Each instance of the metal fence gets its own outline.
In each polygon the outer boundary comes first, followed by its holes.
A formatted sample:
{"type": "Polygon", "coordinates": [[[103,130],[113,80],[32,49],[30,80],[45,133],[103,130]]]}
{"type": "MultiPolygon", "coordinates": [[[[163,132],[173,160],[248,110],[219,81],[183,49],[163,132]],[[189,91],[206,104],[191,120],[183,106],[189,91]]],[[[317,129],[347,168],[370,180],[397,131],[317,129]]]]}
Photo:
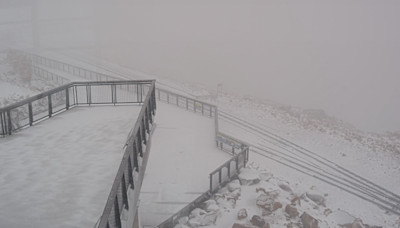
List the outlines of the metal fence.
{"type": "Polygon", "coordinates": [[[142,80],[140,81],[123,81],[101,82],[76,82],[67,84],[15,103],[0,109],[0,136],[10,135],[14,132],[33,125],[58,113],[69,109],[76,106],[89,105],[111,104],[113,105],[122,104],[143,103],[143,99],[145,90],[142,87],[152,88],[154,83],[152,80],[142,80]]]}
{"type": "Polygon", "coordinates": [[[104,74],[89,70],[79,67],[66,63],[51,59],[37,55],[17,50],[15,50],[29,57],[32,61],[33,62],[50,68],[59,70],[76,76],[85,78],[89,80],[90,81],[110,81],[121,80],[121,79],[104,74]]]}
{"type": "Polygon", "coordinates": [[[114,182],[104,210],[97,227],[102,228],[122,228],[122,220],[128,221],[128,227],[132,227],[138,206],[138,200],[145,171],[150,152],[150,148],[151,140],[150,136],[151,132],[151,126],[155,113],[156,105],[154,81],[148,88],[148,92],[146,96],[140,113],[134,128],[129,137],[126,144],[126,149],[114,182]]]}
{"type": "Polygon", "coordinates": [[[185,216],[189,216],[190,212],[201,205],[204,202],[210,198],[212,194],[216,192],[220,187],[237,177],[240,169],[246,165],[249,157],[249,146],[245,143],[238,140],[219,131],[218,120],[218,107],[198,100],[160,89],[156,89],[157,98],[158,100],[169,104],[210,118],[214,118],[215,122],[215,136],[216,144],[218,148],[232,154],[234,156],[228,161],[209,174],[210,184],[210,189],[197,198],[192,202],[156,227],[163,228],[172,228],[178,223],[178,219],[185,216]]]}
{"type": "Polygon", "coordinates": [[[37,76],[41,77],[49,81],[53,81],[55,83],[59,86],[64,85],[70,83],[70,80],[67,79],[57,75],[53,73],[36,66],[33,66],[33,73],[37,76]]]}

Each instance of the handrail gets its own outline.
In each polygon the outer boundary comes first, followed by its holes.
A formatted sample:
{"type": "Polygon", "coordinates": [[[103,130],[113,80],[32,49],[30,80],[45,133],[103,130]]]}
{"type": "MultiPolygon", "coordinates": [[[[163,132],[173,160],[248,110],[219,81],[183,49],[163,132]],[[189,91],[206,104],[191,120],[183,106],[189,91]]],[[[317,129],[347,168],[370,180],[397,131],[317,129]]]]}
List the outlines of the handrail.
{"type": "Polygon", "coordinates": [[[73,82],[36,95],[9,105],[0,109],[0,136],[10,135],[14,132],[28,126],[32,126],[33,124],[62,111],[81,105],[111,104],[115,105],[120,104],[139,103],[139,104],[143,103],[141,93],[145,92],[141,89],[139,90],[142,92],[135,91],[133,96],[133,91],[127,91],[120,88],[119,85],[134,86],[141,88],[144,86],[154,84],[154,80],[128,80],[130,81],[86,82],[73,82]],[[95,88],[105,87],[109,96],[107,101],[99,100],[96,95],[103,93],[95,88]],[[124,96],[119,100],[118,93],[124,96]],[[96,98],[96,102],[92,100],[96,98]]]}
{"type": "Polygon", "coordinates": [[[138,200],[139,194],[135,194],[135,198],[130,202],[126,193],[129,189],[133,189],[136,193],[140,192],[146,165],[150,151],[148,145],[149,145],[148,136],[151,132],[149,124],[153,123],[152,119],[155,113],[154,93],[155,85],[154,80],[148,92],[132,133],[127,146],[109,195],[105,208],[101,216],[98,228],[115,227],[121,227],[121,223],[120,219],[122,210],[124,208],[129,210],[129,215],[135,216],[138,204],[138,200]],[[139,171],[139,178],[135,179],[132,174],[137,171],[139,171]],[[142,143],[147,144],[145,152],[143,150],[142,143]],[[139,156],[142,158],[142,164],[138,164],[139,156]],[[124,202],[121,206],[119,201],[124,202]],[[117,195],[121,191],[121,196],[117,195]]]}
{"type": "MultiPolygon", "coordinates": [[[[215,138],[217,147],[232,154],[233,157],[215,170],[209,175],[210,181],[210,189],[184,208],[178,212],[157,227],[163,227],[169,223],[173,223],[177,216],[188,210],[188,208],[192,208],[194,205],[198,205],[200,201],[206,199],[227,180],[226,178],[222,178],[222,169],[227,168],[230,170],[230,165],[234,160],[236,163],[236,175],[238,172],[240,167],[246,165],[249,155],[249,145],[242,141],[219,131],[218,112],[218,106],[214,105],[208,103],[159,88],[155,88],[154,92],[154,98],[178,107],[187,109],[188,110],[215,119],[215,138]],[[219,174],[219,184],[214,189],[212,186],[212,175],[218,172],[219,174]],[[168,97],[164,100],[161,97],[162,92],[168,97]],[[239,166],[239,157],[244,157],[242,162],[239,166]],[[233,150],[227,150],[224,145],[231,147],[233,150]],[[180,104],[183,99],[184,105],[180,104]],[[198,104],[199,109],[195,108],[198,104]],[[170,99],[171,96],[176,99],[170,99]],[[239,153],[235,152],[239,149],[239,153]],[[189,106],[189,101],[192,103],[189,106]],[[158,96],[155,95],[156,91],[158,96]],[[191,109],[191,105],[194,107],[191,109]],[[207,113],[204,112],[206,109],[207,113]]],[[[59,62],[43,57],[28,53],[28,55],[33,56],[33,60],[39,63],[39,58],[42,64],[43,60],[50,65],[63,64],[68,66],[68,72],[78,76],[82,76],[79,71],[84,70],[84,76],[88,72],[100,75],[100,73],[96,72],[73,66],[69,64],[59,62]],[[77,74],[74,70],[70,72],[69,67],[70,65],[73,69],[79,69],[77,74]]],[[[228,180],[229,180],[233,177],[228,170],[228,180]]],[[[136,125],[134,130],[131,135],[135,135],[136,125]]],[[[103,223],[100,222],[100,227],[105,227],[103,223]]],[[[109,200],[115,195],[110,195],[109,200]]],[[[62,66],[63,70],[66,67],[62,66]]],[[[112,210],[109,207],[108,210],[112,210]]]]}

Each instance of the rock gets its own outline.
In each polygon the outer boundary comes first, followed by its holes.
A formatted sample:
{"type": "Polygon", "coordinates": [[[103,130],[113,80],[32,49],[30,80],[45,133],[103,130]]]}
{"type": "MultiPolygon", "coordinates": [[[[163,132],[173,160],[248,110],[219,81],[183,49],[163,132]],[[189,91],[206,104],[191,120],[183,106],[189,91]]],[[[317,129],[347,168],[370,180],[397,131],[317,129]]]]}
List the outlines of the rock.
{"type": "Polygon", "coordinates": [[[327,216],[331,213],[333,212],[329,209],[325,209],[324,214],[326,216],[327,216]]]}
{"type": "Polygon", "coordinates": [[[200,224],[200,219],[198,218],[193,218],[189,219],[187,224],[192,228],[198,228],[200,224]]]}
{"type": "Polygon", "coordinates": [[[178,224],[173,227],[175,228],[188,228],[190,227],[182,224],[178,224]]]}
{"type": "Polygon", "coordinates": [[[236,204],[236,200],[233,198],[227,198],[223,197],[225,198],[220,198],[217,200],[217,204],[218,204],[220,208],[229,209],[231,209],[235,208],[236,204]]]}
{"type": "Polygon", "coordinates": [[[284,190],[288,192],[292,193],[292,189],[290,188],[288,184],[282,182],[278,184],[279,187],[284,190]]]}
{"type": "Polygon", "coordinates": [[[245,208],[243,208],[239,210],[237,214],[237,218],[240,220],[246,218],[248,216],[247,211],[245,208]]]}
{"type": "Polygon", "coordinates": [[[275,199],[280,194],[280,190],[275,190],[267,192],[267,195],[275,199]]]}
{"type": "Polygon", "coordinates": [[[207,211],[207,209],[209,206],[214,204],[215,206],[217,203],[215,200],[211,199],[212,200],[208,200],[202,203],[201,208],[206,211],[207,211]]]}
{"type": "Polygon", "coordinates": [[[237,189],[233,191],[225,194],[225,198],[229,199],[230,198],[235,198],[233,199],[238,200],[241,195],[241,189],[237,189]]]}
{"type": "Polygon", "coordinates": [[[282,204],[279,202],[274,202],[273,206],[272,207],[272,211],[275,211],[281,208],[282,208],[282,204]]]}
{"type": "Polygon", "coordinates": [[[206,213],[207,215],[207,212],[199,208],[196,208],[192,211],[191,212],[189,216],[189,219],[196,218],[202,218],[206,213]]]}
{"type": "Polygon", "coordinates": [[[270,196],[263,194],[262,194],[257,198],[256,203],[256,205],[262,208],[267,210],[271,210],[271,206],[272,206],[274,202],[274,198],[270,196]]]}
{"type": "Polygon", "coordinates": [[[216,204],[212,204],[210,205],[205,209],[208,213],[212,212],[217,211],[220,209],[218,205],[216,204]]]}
{"type": "Polygon", "coordinates": [[[252,225],[262,228],[264,227],[266,223],[264,219],[257,215],[254,215],[250,221],[252,224],[252,225]]]}
{"type": "Polygon", "coordinates": [[[270,180],[273,176],[273,174],[268,172],[264,172],[259,174],[260,180],[265,181],[266,181],[270,180]]]}
{"type": "Polygon", "coordinates": [[[219,209],[217,210],[212,212],[205,215],[200,221],[199,225],[202,226],[209,226],[215,224],[216,221],[218,216],[219,216],[219,209]]]}
{"type": "Polygon", "coordinates": [[[316,194],[306,193],[306,195],[307,197],[318,205],[322,205],[322,206],[326,207],[325,202],[325,198],[322,196],[316,194]]]}
{"type": "Polygon", "coordinates": [[[297,202],[301,207],[301,204],[300,197],[294,194],[291,194],[287,199],[293,204],[291,205],[296,205],[297,202]]]}
{"type": "Polygon", "coordinates": [[[187,216],[183,217],[182,217],[178,219],[178,223],[183,225],[187,223],[189,219],[189,217],[187,216]]]}
{"type": "Polygon", "coordinates": [[[234,180],[227,184],[227,188],[229,192],[232,192],[238,189],[241,189],[240,181],[237,179],[235,180],[234,180]]]}
{"type": "Polygon", "coordinates": [[[247,169],[242,169],[239,175],[238,175],[241,185],[245,185],[247,186],[259,183],[260,182],[260,178],[257,173],[254,172],[247,169]]]}
{"type": "Polygon", "coordinates": [[[297,210],[294,206],[288,205],[286,205],[285,210],[286,213],[289,214],[290,217],[293,218],[298,216],[299,214],[297,210]]]}
{"type": "Polygon", "coordinates": [[[243,224],[235,223],[234,223],[232,227],[233,228],[247,228],[249,227],[243,224]]]}
{"type": "Polygon", "coordinates": [[[318,228],[318,220],[317,220],[305,212],[300,216],[300,217],[303,227],[304,228],[318,228]]]}
{"type": "Polygon", "coordinates": [[[220,188],[217,193],[222,195],[228,193],[229,191],[227,187],[226,186],[221,188],[220,188]]]}

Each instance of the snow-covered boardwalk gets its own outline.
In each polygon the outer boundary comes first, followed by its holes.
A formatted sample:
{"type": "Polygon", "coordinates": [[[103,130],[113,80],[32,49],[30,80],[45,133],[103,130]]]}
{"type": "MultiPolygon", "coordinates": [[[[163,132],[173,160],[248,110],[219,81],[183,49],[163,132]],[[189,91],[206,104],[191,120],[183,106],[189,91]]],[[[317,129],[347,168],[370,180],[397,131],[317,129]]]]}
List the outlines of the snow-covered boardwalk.
{"type": "Polygon", "coordinates": [[[144,227],[149,226],[157,226],[191,202],[209,189],[209,182],[208,175],[225,162],[232,156],[217,149],[215,145],[215,129],[214,120],[185,110],[168,105],[164,103],[158,102],[155,122],[157,125],[152,137],[152,143],[150,156],[140,196],[140,209],[141,223],[144,227]]]}
{"type": "Polygon", "coordinates": [[[0,227],[93,227],[101,215],[124,152],[123,147],[128,134],[135,123],[142,106],[97,106],[95,107],[78,107],[57,115],[34,126],[4,138],[0,138],[0,203],[0,227]]]}

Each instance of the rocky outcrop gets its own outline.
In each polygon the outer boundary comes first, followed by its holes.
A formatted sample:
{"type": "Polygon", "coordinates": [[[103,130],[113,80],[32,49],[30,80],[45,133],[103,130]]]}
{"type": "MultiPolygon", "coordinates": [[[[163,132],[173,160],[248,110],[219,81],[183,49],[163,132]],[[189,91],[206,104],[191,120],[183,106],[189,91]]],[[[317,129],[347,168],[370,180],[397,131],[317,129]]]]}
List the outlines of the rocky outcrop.
{"type": "Polygon", "coordinates": [[[300,217],[302,225],[303,225],[303,228],[318,228],[318,220],[317,220],[305,212],[300,216],[300,217]]]}
{"type": "Polygon", "coordinates": [[[326,207],[325,202],[325,198],[323,196],[315,194],[310,193],[306,193],[306,195],[307,197],[318,205],[320,205],[326,207]]]}
{"type": "Polygon", "coordinates": [[[242,169],[239,175],[238,175],[241,185],[245,185],[247,186],[259,183],[260,182],[260,178],[258,174],[255,172],[251,171],[247,169],[242,169]]]}
{"type": "Polygon", "coordinates": [[[252,225],[262,228],[264,227],[266,223],[264,219],[257,215],[254,215],[250,221],[252,225]]]}
{"type": "Polygon", "coordinates": [[[286,205],[285,210],[286,213],[289,214],[290,217],[293,218],[298,216],[299,214],[299,213],[295,207],[291,205],[286,205]]]}
{"type": "Polygon", "coordinates": [[[237,218],[240,220],[245,219],[243,218],[247,218],[248,214],[247,215],[247,210],[244,208],[243,208],[239,210],[237,214],[237,218]]]}

